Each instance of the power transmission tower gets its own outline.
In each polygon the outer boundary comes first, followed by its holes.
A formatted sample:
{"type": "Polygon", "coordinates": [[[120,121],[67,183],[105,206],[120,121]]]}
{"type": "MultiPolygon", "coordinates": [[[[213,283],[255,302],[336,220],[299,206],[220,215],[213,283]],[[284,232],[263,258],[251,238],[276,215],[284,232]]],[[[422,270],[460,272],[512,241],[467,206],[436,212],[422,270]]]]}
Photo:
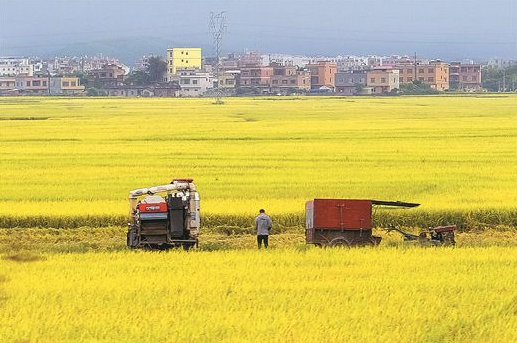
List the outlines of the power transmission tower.
{"type": "Polygon", "coordinates": [[[220,57],[223,34],[226,33],[227,26],[226,23],[226,16],[225,12],[214,13],[211,11],[210,18],[209,30],[212,35],[215,52],[216,56],[215,71],[215,76],[217,81],[216,86],[215,95],[216,93],[215,104],[222,104],[222,90],[220,86],[220,57]]]}

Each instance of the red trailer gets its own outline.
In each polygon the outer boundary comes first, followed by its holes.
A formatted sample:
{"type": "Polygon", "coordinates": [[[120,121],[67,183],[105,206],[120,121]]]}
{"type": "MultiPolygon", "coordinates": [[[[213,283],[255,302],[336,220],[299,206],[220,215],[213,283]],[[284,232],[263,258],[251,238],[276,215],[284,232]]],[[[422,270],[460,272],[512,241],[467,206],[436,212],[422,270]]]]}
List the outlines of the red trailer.
{"type": "Polygon", "coordinates": [[[357,199],[314,199],[306,203],[306,243],[321,246],[353,246],[378,245],[382,237],[372,236],[372,210],[373,206],[402,207],[414,207],[419,206],[419,204],[399,202],[357,199]]]}

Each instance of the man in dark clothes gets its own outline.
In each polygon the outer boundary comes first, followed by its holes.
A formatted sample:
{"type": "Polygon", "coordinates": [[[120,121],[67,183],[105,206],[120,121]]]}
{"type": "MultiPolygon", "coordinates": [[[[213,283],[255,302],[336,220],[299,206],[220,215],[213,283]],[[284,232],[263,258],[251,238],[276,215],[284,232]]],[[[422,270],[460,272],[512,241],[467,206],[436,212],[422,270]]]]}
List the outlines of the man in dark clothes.
{"type": "Polygon", "coordinates": [[[260,209],[259,214],[256,218],[255,222],[256,226],[257,234],[257,238],[258,248],[260,249],[262,245],[262,242],[264,242],[264,246],[267,250],[268,246],[268,238],[269,232],[272,226],[272,222],[269,216],[266,214],[264,209],[260,209]]]}

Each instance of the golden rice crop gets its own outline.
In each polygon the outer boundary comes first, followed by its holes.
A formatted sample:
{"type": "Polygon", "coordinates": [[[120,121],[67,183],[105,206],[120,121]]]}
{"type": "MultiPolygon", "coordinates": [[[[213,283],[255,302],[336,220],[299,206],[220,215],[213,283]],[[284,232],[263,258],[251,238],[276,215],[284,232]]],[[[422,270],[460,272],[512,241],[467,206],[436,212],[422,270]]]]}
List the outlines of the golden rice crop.
{"type": "Polygon", "coordinates": [[[210,252],[189,252],[173,251],[166,253],[134,252],[86,253],[31,255],[3,255],[0,265],[0,342],[151,342],[397,342],[445,342],[496,343],[517,341],[516,291],[517,267],[517,252],[516,248],[490,247],[486,248],[410,248],[274,250],[266,251],[241,250],[210,252]]]}
{"type": "Polygon", "coordinates": [[[517,183],[517,96],[443,96],[439,97],[353,98],[228,98],[222,106],[213,105],[211,99],[156,99],[0,98],[0,193],[0,226],[45,226],[122,224],[127,208],[127,193],[131,189],[169,182],[172,177],[194,177],[202,196],[202,211],[209,222],[221,219],[242,225],[262,206],[280,218],[301,218],[305,201],[315,197],[377,198],[389,200],[402,200],[423,203],[420,210],[396,213],[410,223],[422,222],[419,218],[433,217],[437,223],[448,215],[465,225],[469,222],[515,225],[517,193],[512,185],[517,183]]]}

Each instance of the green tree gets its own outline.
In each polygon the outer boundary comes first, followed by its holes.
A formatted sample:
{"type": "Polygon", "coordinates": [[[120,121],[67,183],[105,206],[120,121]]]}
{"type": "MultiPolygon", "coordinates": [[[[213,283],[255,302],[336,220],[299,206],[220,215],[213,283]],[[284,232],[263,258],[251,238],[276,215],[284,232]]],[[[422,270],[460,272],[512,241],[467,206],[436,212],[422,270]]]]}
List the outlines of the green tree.
{"type": "Polygon", "coordinates": [[[130,85],[144,86],[149,85],[150,81],[150,77],[148,73],[143,71],[134,71],[128,76],[124,82],[125,84],[130,85]]]}
{"type": "Polygon", "coordinates": [[[400,85],[400,89],[398,93],[398,94],[403,95],[424,95],[437,94],[441,93],[437,90],[432,88],[428,85],[420,81],[414,81],[409,83],[403,84],[400,85]]]}
{"type": "Polygon", "coordinates": [[[148,74],[150,82],[160,82],[164,79],[163,78],[167,71],[167,63],[164,61],[159,57],[150,57],[148,61],[148,64],[146,69],[146,73],[148,74]]]}
{"type": "Polygon", "coordinates": [[[487,90],[492,92],[507,91],[515,91],[517,88],[517,66],[512,66],[504,69],[500,69],[493,67],[487,67],[483,68],[482,73],[482,87],[487,90]],[[505,89],[503,89],[503,85],[505,89]]]}

